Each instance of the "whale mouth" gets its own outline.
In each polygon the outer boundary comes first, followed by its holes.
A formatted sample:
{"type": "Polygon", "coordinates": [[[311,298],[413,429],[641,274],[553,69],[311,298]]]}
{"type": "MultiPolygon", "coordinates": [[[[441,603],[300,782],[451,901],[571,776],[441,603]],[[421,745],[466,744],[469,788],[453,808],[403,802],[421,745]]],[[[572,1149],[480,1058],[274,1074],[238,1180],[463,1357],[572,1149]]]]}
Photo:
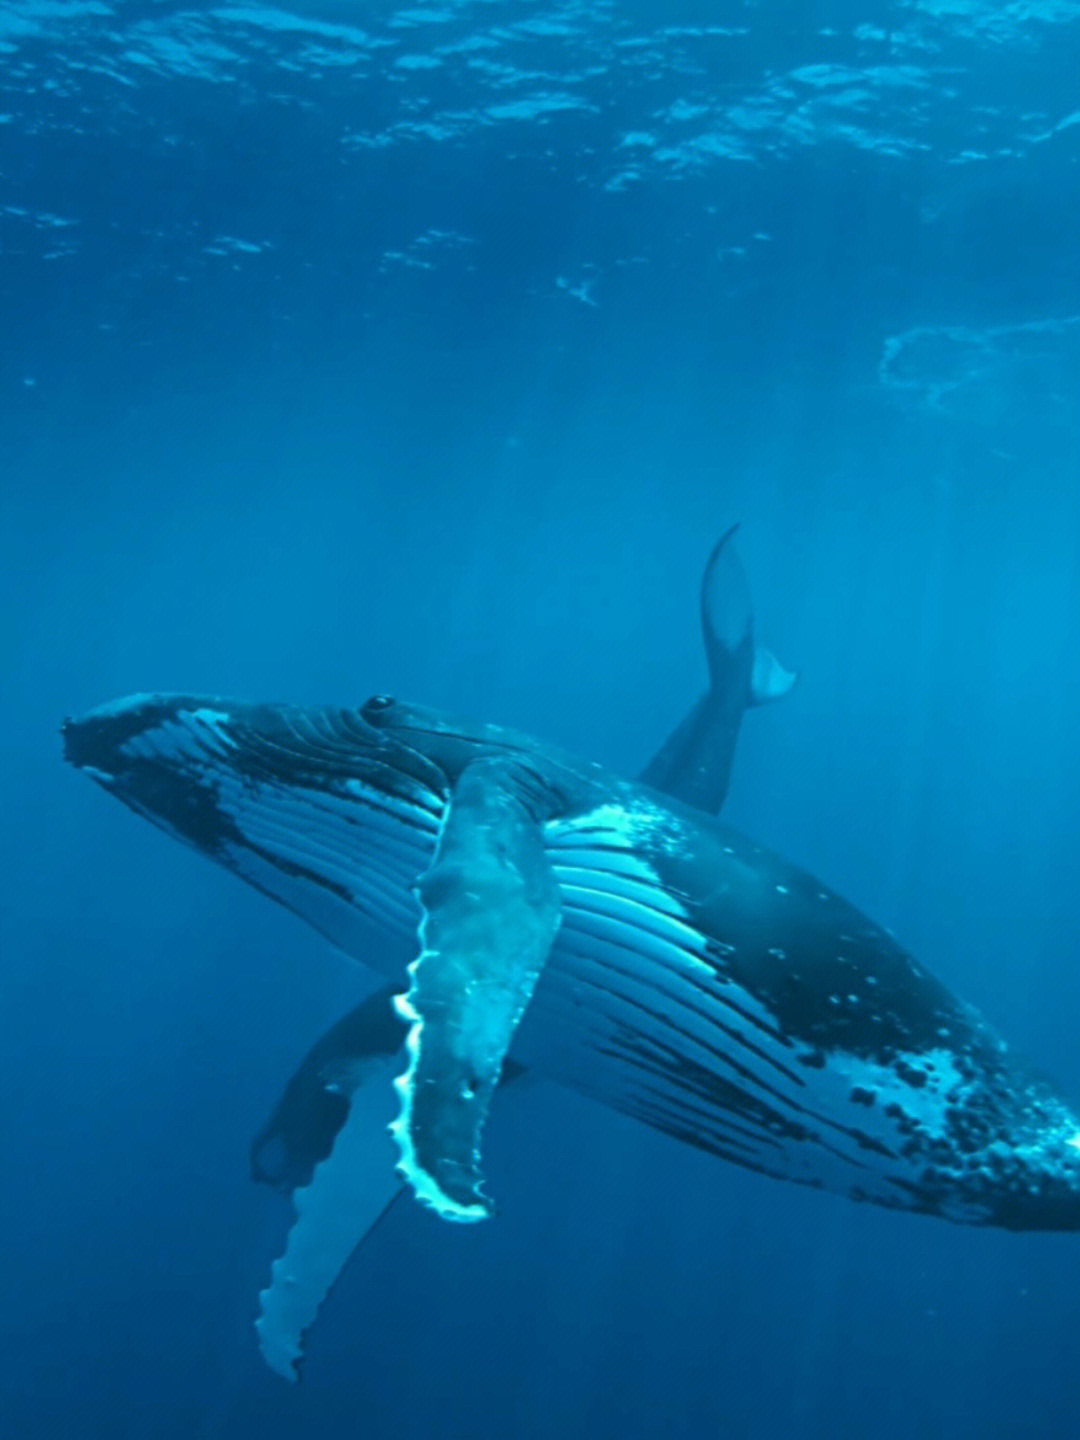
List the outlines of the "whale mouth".
{"type": "Polygon", "coordinates": [[[208,853],[217,854],[225,841],[236,836],[235,825],[220,803],[219,783],[214,773],[214,760],[223,758],[236,745],[227,732],[228,712],[185,697],[139,694],[96,708],[79,719],[67,718],[61,729],[65,759],[153,822],[208,853]]]}
{"type": "Polygon", "coordinates": [[[163,697],[145,694],[136,694],[118,701],[97,707],[78,718],[66,717],[61,727],[65,759],[77,768],[87,772],[102,783],[113,782],[129,763],[125,755],[125,747],[140,734],[161,724],[175,707],[163,697]]]}

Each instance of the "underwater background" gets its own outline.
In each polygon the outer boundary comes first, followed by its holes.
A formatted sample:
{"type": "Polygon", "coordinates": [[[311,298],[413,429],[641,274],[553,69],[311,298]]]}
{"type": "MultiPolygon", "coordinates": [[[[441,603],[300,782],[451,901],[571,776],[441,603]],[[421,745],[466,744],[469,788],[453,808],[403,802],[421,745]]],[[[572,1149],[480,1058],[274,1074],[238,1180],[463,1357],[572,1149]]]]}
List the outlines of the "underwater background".
{"type": "Polygon", "coordinates": [[[462,1228],[399,1204],[352,1260],[312,1331],[302,1385],[288,1388],[259,1360],[251,1320],[290,1221],[287,1200],[250,1183],[247,1148],[309,1044],[373,983],[302,924],[117,805],[60,762],[61,719],[136,689],[354,705],[378,690],[533,732],[629,775],[637,772],[704,685],[695,591],[712,541],[737,521],[761,639],[801,675],[790,699],[746,718],[725,816],[855,901],[1004,1032],[1018,1055],[1080,1099],[1080,4],[922,0],[831,4],[435,0],[413,8],[351,0],[281,0],[280,6],[41,0],[0,4],[0,616],[3,710],[0,1068],[0,1427],[5,1437],[437,1437],[454,1440],[560,1437],[1070,1437],[1080,1434],[1080,1247],[1074,1235],[1007,1235],[875,1210],[746,1174],[541,1082],[494,1108],[484,1147],[497,1218],[462,1228]]]}

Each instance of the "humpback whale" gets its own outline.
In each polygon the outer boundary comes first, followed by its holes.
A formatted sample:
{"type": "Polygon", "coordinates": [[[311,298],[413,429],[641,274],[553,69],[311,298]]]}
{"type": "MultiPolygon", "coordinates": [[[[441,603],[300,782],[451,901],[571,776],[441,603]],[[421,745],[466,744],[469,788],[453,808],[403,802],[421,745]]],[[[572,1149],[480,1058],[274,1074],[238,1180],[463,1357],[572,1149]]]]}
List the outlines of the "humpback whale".
{"type": "Polygon", "coordinates": [[[64,723],[65,757],[129,806],[303,917],[345,952],[386,973],[389,982],[312,1048],[252,1150],[252,1173],[293,1191],[297,1220],[260,1302],[259,1345],[274,1370],[295,1379],[304,1333],[352,1249],[404,1187],[446,1220],[475,1221],[492,1212],[482,1170],[482,1133],[495,1087],[529,1068],[734,1164],[857,1199],[970,1224],[1020,1229],[1080,1230],[1080,1119],[1047,1086],[1016,1067],[992,1027],[930,975],[886,932],[828,887],[718,818],[744,709],[788,692],[795,679],[755,643],[747,588],[728,533],[711,555],[701,592],[710,688],[635,782],[511,729],[459,720],[379,694],[358,708],[259,705],[186,695],[134,695],[64,723]],[[402,975],[370,945],[374,927],[415,938],[415,957],[402,975]]]}

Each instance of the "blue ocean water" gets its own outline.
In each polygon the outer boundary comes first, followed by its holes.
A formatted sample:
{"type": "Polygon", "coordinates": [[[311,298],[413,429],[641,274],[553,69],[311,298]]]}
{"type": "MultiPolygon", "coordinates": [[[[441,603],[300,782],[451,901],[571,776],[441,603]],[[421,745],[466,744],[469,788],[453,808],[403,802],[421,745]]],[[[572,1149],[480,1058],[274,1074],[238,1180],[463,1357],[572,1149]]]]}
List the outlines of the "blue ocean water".
{"type": "Polygon", "coordinates": [[[61,719],[131,690],[171,690],[352,705],[379,690],[535,732],[627,774],[637,771],[703,685],[695,587],[713,539],[737,520],[761,636],[801,678],[788,701],[747,717],[726,816],[854,900],[1004,1031],[1017,1053],[1080,1099],[1080,756],[1080,4],[931,0],[819,5],[447,0],[413,8],[351,0],[281,0],[280,6],[32,0],[0,5],[0,577],[5,741],[2,848],[0,1428],[15,1440],[40,1437],[411,1436],[466,1440],[554,1437],[1070,1437],[1080,1433],[1080,1255],[1075,1236],[997,1234],[878,1211],[743,1173],[540,1082],[494,1110],[485,1145],[497,1219],[464,1229],[400,1205],[353,1259],[313,1331],[302,1385],[289,1389],[260,1362],[251,1320],[290,1219],[286,1200],[250,1184],[246,1149],[304,1051],[371,981],[299,922],[125,811],[60,762],[61,719]]]}

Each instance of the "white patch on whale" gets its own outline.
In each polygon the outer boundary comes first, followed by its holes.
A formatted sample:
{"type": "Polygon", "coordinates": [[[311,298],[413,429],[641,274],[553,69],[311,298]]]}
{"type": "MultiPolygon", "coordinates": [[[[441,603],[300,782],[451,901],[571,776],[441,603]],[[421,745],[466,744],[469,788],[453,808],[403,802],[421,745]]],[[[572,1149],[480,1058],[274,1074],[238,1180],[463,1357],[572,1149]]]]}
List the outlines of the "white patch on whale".
{"type": "MultiPolygon", "coordinates": [[[[607,831],[610,842],[623,847],[629,852],[636,852],[644,847],[651,847],[672,854],[682,853],[686,837],[683,828],[669,809],[659,807],[640,797],[635,797],[625,803],[604,803],[585,813],[553,822],[560,836],[575,832],[607,831]]],[[[656,875],[644,862],[639,862],[655,883],[656,875]]]]}
{"type": "Polygon", "coordinates": [[[227,713],[210,709],[205,707],[201,707],[189,712],[179,712],[183,714],[190,714],[192,719],[207,730],[227,749],[236,749],[236,741],[223,729],[229,722],[230,718],[227,713]]]}

